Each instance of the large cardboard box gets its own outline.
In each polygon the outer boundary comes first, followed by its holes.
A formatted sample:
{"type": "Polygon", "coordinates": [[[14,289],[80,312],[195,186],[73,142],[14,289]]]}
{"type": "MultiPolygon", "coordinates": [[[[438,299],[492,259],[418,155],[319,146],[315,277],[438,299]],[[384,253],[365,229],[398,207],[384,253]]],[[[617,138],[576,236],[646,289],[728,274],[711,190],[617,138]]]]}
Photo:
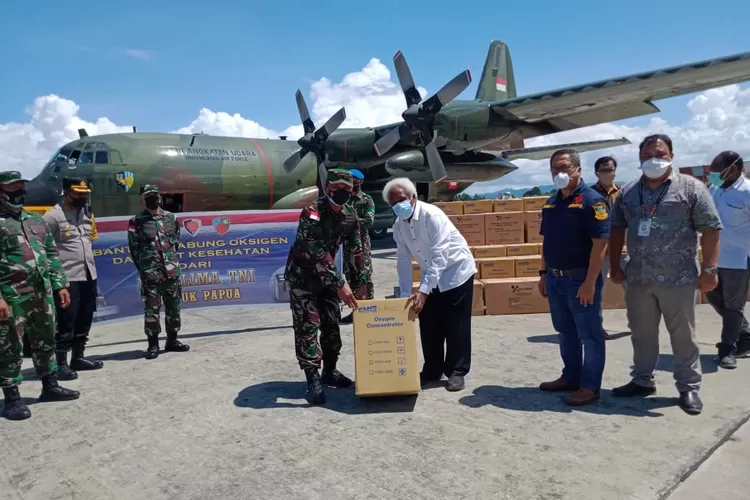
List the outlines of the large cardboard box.
{"type": "Polygon", "coordinates": [[[526,197],[528,198],[523,198],[524,202],[524,211],[534,211],[541,210],[546,201],[550,197],[526,197]]]}
{"type": "Polygon", "coordinates": [[[524,220],[525,242],[529,243],[542,242],[543,238],[539,233],[541,226],[541,209],[536,211],[529,211],[524,214],[524,220]]]}
{"type": "Polygon", "coordinates": [[[453,202],[434,202],[433,205],[441,209],[447,215],[463,215],[463,202],[459,201],[455,201],[453,202]]]}
{"type": "Polygon", "coordinates": [[[539,271],[542,266],[542,257],[539,255],[526,255],[524,256],[518,256],[514,257],[515,261],[515,277],[535,277],[539,278],[539,271]]]}
{"type": "Polygon", "coordinates": [[[499,278],[510,278],[515,276],[515,259],[511,257],[500,257],[498,258],[489,258],[475,259],[476,265],[479,270],[480,279],[499,278]]]}
{"type": "Polygon", "coordinates": [[[396,299],[360,300],[353,316],[353,328],[355,359],[355,393],[359,397],[415,394],[420,391],[419,364],[416,333],[416,316],[407,304],[407,298],[396,299]]]}
{"type": "Polygon", "coordinates": [[[465,239],[470,247],[471,246],[485,245],[485,236],[484,219],[485,215],[481,214],[473,214],[469,215],[459,215],[449,216],[450,219],[465,239]]]}
{"type": "Polygon", "coordinates": [[[540,244],[538,243],[521,243],[523,244],[509,245],[505,245],[507,257],[508,256],[539,255],[541,251],[540,244]]]}
{"type": "Polygon", "coordinates": [[[472,312],[472,316],[481,316],[485,314],[485,310],[483,288],[483,283],[479,280],[474,280],[473,285],[473,293],[472,312]]]}
{"type": "Polygon", "coordinates": [[[526,314],[549,313],[549,302],[539,294],[537,286],[540,277],[530,278],[493,279],[483,280],[484,285],[485,307],[486,315],[526,314]]]}
{"type": "Polygon", "coordinates": [[[602,297],[602,306],[604,310],[621,309],[626,309],[624,290],[623,286],[612,283],[610,279],[606,278],[604,282],[602,297]]]}
{"type": "Polygon", "coordinates": [[[489,213],[493,212],[493,201],[495,200],[489,199],[484,200],[480,200],[468,201],[463,202],[463,214],[478,214],[489,213]]]}
{"type": "Polygon", "coordinates": [[[485,258],[506,257],[507,255],[506,246],[502,245],[485,245],[479,246],[472,247],[472,252],[475,258],[485,258]]]}
{"type": "Polygon", "coordinates": [[[521,197],[516,199],[508,199],[494,200],[493,207],[492,211],[497,213],[504,212],[515,212],[524,210],[524,201],[521,197]]]}
{"type": "Polygon", "coordinates": [[[421,280],[421,268],[419,264],[413,261],[412,262],[412,281],[416,282],[420,282],[421,280]]]}
{"type": "Polygon", "coordinates": [[[484,215],[485,235],[485,244],[489,245],[506,244],[515,244],[524,242],[524,212],[505,212],[503,213],[493,213],[484,215]]]}

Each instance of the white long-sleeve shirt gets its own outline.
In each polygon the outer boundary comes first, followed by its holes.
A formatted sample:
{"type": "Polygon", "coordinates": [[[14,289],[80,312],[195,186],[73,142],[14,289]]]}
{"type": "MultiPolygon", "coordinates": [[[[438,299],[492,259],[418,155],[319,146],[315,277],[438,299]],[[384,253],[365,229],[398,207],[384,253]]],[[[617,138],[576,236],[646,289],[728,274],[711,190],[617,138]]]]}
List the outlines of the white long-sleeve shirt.
{"type": "Polygon", "coordinates": [[[439,208],[417,200],[412,218],[408,221],[397,219],[393,227],[393,238],[397,245],[397,270],[401,297],[407,297],[411,294],[412,282],[411,257],[420,265],[422,279],[418,290],[428,295],[436,287],[441,293],[450,290],[463,284],[477,272],[474,259],[466,241],[443,211],[439,208]]]}
{"type": "Polygon", "coordinates": [[[747,262],[750,251],[750,181],[741,175],[736,182],[726,189],[711,187],[711,193],[723,226],[720,236],[719,254],[717,264],[719,268],[738,269],[747,269],[747,262]]]}

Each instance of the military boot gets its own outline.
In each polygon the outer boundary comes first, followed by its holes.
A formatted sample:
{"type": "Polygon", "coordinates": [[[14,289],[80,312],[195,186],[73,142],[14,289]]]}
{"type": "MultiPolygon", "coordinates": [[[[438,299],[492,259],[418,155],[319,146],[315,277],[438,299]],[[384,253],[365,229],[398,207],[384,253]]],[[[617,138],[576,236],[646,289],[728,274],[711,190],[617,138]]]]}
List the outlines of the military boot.
{"type": "Polygon", "coordinates": [[[336,369],[337,360],[324,361],[321,382],[326,385],[341,388],[347,388],[352,386],[352,380],[347,377],[336,369]]]}
{"type": "Polygon", "coordinates": [[[31,417],[31,413],[28,407],[23,403],[17,386],[7,388],[3,388],[4,398],[4,409],[3,416],[7,419],[17,421],[27,419],[31,417]]]}
{"type": "Polygon", "coordinates": [[[167,340],[165,344],[165,351],[178,352],[186,352],[190,350],[189,345],[184,344],[177,340],[177,333],[167,333],[167,340]]]}
{"type": "Polygon", "coordinates": [[[56,359],[58,367],[58,380],[68,381],[78,379],[78,374],[68,365],[67,356],[67,352],[62,351],[58,351],[56,354],[56,359]]]}
{"type": "Polygon", "coordinates": [[[146,352],[146,359],[156,359],[159,355],[159,344],[157,335],[153,335],[148,337],[148,346],[146,352]]]}
{"type": "MultiPolygon", "coordinates": [[[[85,347],[81,346],[73,347],[71,363],[71,368],[80,371],[84,371],[97,370],[103,368],[103,362],[98,360],[94,361],[84,358],[85,347]]],[[[61,381],[63,380],[60,376],[61,381]]]]}
{"type": "Polygon", "coordinates": [[[38,401],[43,402],[47,402],[68,401],[78,399],[80,396],[80,392],[73,390],[64,388],[58,385],[58,379],[57,374],[48,374],[42,378],[42,391],[38,401]]]}
{"type": "Polygon", "coordinates": [[[306,368],[305,373],[308,386],[305,398],[311,405],[321,405],[325,403],[325,396],[318,371],[316,368],[306,368]]]}

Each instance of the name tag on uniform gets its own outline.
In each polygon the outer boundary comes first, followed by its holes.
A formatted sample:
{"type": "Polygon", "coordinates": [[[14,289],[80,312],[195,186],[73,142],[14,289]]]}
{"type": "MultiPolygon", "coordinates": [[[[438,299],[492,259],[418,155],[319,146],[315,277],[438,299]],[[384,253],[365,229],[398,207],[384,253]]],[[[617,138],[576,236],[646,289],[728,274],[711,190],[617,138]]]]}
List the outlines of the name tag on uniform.
{"type": "Polygon", "coordinates": [[[641,219],[638,224],[638,230],[637,235],[640,237],[648,237],[650,233],[651,225],[651,219],[641,219]]]}

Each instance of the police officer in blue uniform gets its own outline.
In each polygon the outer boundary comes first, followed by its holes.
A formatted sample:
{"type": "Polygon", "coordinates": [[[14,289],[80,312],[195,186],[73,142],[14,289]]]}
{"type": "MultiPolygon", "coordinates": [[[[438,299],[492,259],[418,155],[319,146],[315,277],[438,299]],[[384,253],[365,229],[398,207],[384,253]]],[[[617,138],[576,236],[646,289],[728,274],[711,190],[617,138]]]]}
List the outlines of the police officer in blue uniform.
{"type": "Polygon", "coordinates": [[[602,196],[582,180],[580,158],[575,150],[563,149],[554,153],[550,161],[552,177],[559,191],[547,200],[543,207],[540,233],[543,237],[543,265],[538,286],[540,294],[548,299],[553,326],[559,335],[560,351],[564,366],[561,377],[554,381],[541,383],[540,389],[544,391],[574,391],[568,399],[569,404],[579,406],[595,402],[599,397],[605,361],[605,338],[602,330],[599,309],[602,298],[603,281],[601,269],[606,253],[610,227],[608,203],[602,196]]]}

